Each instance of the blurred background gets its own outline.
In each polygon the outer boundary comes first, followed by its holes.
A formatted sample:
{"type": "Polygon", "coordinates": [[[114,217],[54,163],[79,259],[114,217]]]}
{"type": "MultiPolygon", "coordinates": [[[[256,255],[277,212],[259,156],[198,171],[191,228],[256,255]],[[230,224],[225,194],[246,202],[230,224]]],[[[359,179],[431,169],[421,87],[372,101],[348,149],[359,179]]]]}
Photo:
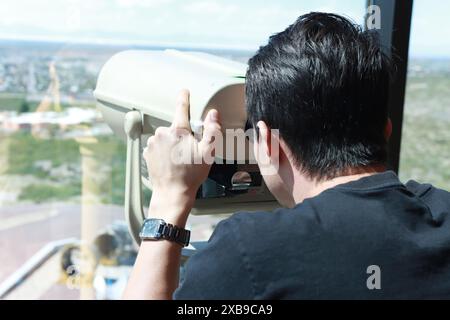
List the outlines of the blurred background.
{"type": "MultiPolygon", "coordinates": [[[[366,0],[327,0],[309,1],[303,0],[265,1],[209,0],[0,0],[0,262],[0,299],[119,299],[136,253],[123,221],[123,212],[126,145],[113,135],[96,108],[92,94],[98,74],[104,62],[116,52],[132,48],[159,50],[167,48],[189,51],[203,51],[245,63],[272,33],[282,31],[300,15],[312,11],[334,12],[345,15],[362,25],[366,9],[366,0]]],[[[410,179],[431,183],[440,188],[450,190],[450,36],[450,28],[446,24],[450,4],[439,0],[418,0],[414,2],[399,176],[405,182],[410,179]]],[[[189,218],[193,240],[207,240],[217,222],[224,217],[202,216],[189,218]]],[[[146,206],[152,195],[145,190],[146,206]]]]}

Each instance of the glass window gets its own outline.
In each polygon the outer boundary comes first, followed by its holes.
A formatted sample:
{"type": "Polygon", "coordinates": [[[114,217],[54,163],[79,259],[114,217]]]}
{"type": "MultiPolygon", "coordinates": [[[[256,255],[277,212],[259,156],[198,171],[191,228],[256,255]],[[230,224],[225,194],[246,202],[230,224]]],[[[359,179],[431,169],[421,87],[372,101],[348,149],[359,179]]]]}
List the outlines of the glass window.
{"type": "MultiPolygon", "coordinates": [[[[0,298],[52,299],[118,299],[125,283],[136,253],[123,218],[124,187],[126,144],[114,135],[97,110],[92,94],[100,68],[116,52],[130,48],[151,49],[173,48],[203,51],[244,62],[275,32],[282,31],[300,15],[310,11],[325,11],[345,14],[361,24],[365,11],[365,0],[354,0],[337,3],[331,0],[309,1],[303,0],[265,1],[209,0],[192,1],[152,0],[44,0],[2,0],[0,4],[0,261],[0,298]]],[[[190,217],[193,240],[207,240],[221,216],[190,217]]],[[[146,205],[150,196],[147,190],[146,205]]]]}
{"type": "Polygon", "coordinates": [[[399,175],[403,181],[413,179],[423,182],[431,183],[438,187],[449,190],[450,188],[450,50],[449,28],[444,25],[438,27],[434,22],[446,18],[446,9],[450,9],[449,4],[436,0],[430,1],[415,1],[413,11],[409,62],[404,114],[399,175]]]}

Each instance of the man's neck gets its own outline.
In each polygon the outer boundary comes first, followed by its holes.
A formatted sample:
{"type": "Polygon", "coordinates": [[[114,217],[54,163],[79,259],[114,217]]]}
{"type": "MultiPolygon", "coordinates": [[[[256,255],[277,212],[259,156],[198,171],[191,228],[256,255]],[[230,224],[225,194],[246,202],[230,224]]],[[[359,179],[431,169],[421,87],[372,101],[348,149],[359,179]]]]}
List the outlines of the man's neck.
{"type": "Polygon", "coordinates": [[[294,190],[293,194],[295,203],[297,204],[303,202],[305,199],[314,197],[326,190],[334,187],[338,185],[358,180],[364,177],[370,176],[384,171],[387,169],[383,166],[375,166],[364,168],[351,170],[348,174],[339,176],[332,179],[320,181],[308,177],[302,173],[298,173],[294,186],[294,190]]]}

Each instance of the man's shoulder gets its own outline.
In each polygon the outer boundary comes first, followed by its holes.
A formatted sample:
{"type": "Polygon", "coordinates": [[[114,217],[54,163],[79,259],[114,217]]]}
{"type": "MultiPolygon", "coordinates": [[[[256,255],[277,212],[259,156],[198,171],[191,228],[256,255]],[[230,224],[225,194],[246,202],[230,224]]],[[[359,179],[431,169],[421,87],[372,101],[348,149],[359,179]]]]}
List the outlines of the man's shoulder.
{"type": "Polygon", "coordinates": [[[426,200],[436,200],[440,198],[444,200],[450,200],[450,192],[435,186],[429,183],[421,183],[417,181],[413,180],[409,180],[405,185],[409,191],[413,192],[416,196],[426,200]]]}
{"type": "Polygon", "coordinates": [[[269,226],[280,225],[280,223],[289,218],[293,213],[294,209],[284,208],[278,208],[271,211],[238,211],[228,218],[224,220],[224,224],[241,228],[247,228],[252,229],[257,228],[261,228],[269,226]]]}
{"type": "Polygon", "coordinates": [[[258,240],[264,239],[266,244],[273,240],[282,238],[283,235],[295,233],[298,236],[306,236],[320,226],[320,213],[314,211],[309,204],[300,204],[293,208],[279,208],[272,211],[265,211],[251,212],[243,211],[237,212],[230,217],[222,221],[218,226],[219,234],[233,232],[237,241],[248,244],[258,240]]]}
{"type": "Polygon", "coordinates": [[[414,180],[409,180],[405,185],[408,190],[414,194],[428,209],[434,219],[439,221],[445,219],[450,213],[450,192],[436,187],[431,184],[427,183],[420,183],[414,180]]]}

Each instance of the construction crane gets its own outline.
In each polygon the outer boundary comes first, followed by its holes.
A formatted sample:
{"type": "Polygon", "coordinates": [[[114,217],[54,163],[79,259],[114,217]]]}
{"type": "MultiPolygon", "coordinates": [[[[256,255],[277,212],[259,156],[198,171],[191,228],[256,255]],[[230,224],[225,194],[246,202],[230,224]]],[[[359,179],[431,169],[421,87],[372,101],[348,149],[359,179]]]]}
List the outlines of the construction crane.
{"type": "Polygon", "coordinates": [[[40,103],[35,112],[44,112],[49,111],[53,108],[54,112],[61,112],[62,110],[60,102],[60,92],[59,94],[60,87],[59,78],[56,69],[55,64],[53,61],[49,63],[49,69],[50,83],[46,91],[46,94],[40,103]]]}

